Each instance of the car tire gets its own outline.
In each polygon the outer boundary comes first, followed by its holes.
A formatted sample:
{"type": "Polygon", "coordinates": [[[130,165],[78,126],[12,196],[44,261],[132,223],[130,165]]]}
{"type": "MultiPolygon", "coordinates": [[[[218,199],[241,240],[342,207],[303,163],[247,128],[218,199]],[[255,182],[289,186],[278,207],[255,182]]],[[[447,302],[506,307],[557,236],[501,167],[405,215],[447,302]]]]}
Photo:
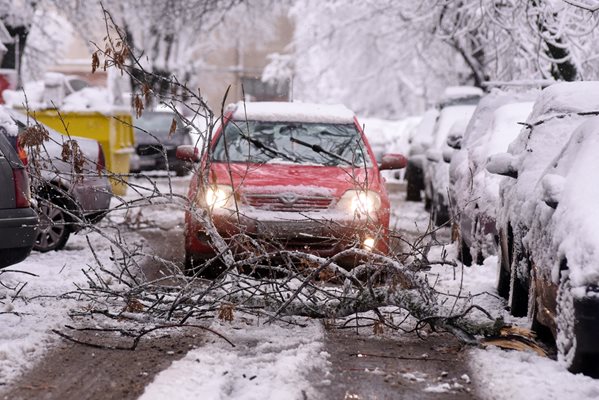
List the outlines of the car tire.
{"type": "Polygon", "coordinates": [[[528,315],[528,299],[529,289],[528,282],[523,282],[515,276],[512,282],[511,295],[509,299],[509,306],[511,315],[518,317],[524,317],[528,315]]]}
{"type": "Polygon", "coordinates": [[[190,170],[184,166],[180,166],[180,167],[175,168],[175,172],[177,177],[181,177],[186,176],[190,173],[190,170]]]}
{"type": "Polygon", "coordinates": [[[565,365],[570,372],[575,373],[582,373],[594,377],[598,377],[599,371],[599,366],[596,365],[596,355],[582,352],[578,349],[575,328],[574,298],[572,294],[571,286],[569,278],[566,274],[562,274],[558,290],[557,301],[556,320],[557,330],[556,345],[558,352],[558,360],[561,364],[565,365]]]}
{"type": "Polygon", "coordinates": [[[511,278],[510,283],[510,291],[509,306],[511,315],[518,317],[523,317],[528,316],[530,283],[530,272],[531,270],[528,257],[527,255],[520,252],[513,248],[512,250],[513,258],[510,271],[511,278]],[[514,268],[522,262],[526,263],[527,276],[523,277],[519,277],[514,268]]]}
{"type": "Polygon", "coordinates": [[[473,258],[471,254],[469,246],[465,243],[461,237],[459,237],[458,246],[458,253],[457,257],[459,261],[460,261],[466,266],[471,266],[472,264],[473,258]]]}
{"type": "Polygon", "coordinates": [[[406,191],[406,201],[410,201],[419,202],[422,200],[420,190],[417,184],[411,180],[407,180],[406,191]]]}
{"type": "Polygon", "coordinates": [[[504,233],[500,233],[499,238],[499,243],[498,247],[499,255],[498,272],[497,291],[500,296],[507,300],[509,297],[511,274],[510,273],[510,265],[509,254],[507,248],[510,244],[508,243],[508,239],[504,233]]]}
{"type": "Polygon", "coordinates": [[[433,201],[431,206],[432,212],[432,216],[434,224],[439,227],[446,225],[449,221],[448,212],[443,205],[438,202],[433,201]]]}
{"type": "Polygon", "coordinates": [[[46,199],[41,201],[36,210],[38,214],[40,222],[36,232],[36,240],[33,249],[40,252],[58,251],[64,248],[70,236],[69,222],[67,214],[64,210],[64,206],[50,202],[46,199]]]}

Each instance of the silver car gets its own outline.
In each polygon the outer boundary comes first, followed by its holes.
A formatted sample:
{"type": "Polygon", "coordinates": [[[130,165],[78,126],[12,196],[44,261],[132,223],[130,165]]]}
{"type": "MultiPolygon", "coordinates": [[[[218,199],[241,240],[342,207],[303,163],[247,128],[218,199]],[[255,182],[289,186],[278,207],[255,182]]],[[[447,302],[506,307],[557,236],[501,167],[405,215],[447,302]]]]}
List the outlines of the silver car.
{"type": "Polygon", "coordinates": [[[34,249],[43,252],[63,249],[71,233],[81,229],[90,223],[95,223],[102,219],[109,208],[112,193],[109,181],[105,171],[104,154],[101,146],[97,141],[86,138],[62,135],[56,131],[13,109],[3,108],[16,123],[19,129],[19,139],[12,143],[23,161],[28,163],[34,198],[37,203],[36,209],[39,216],[39,222],[34,249]],[[49,133],[47,139],[38,146],[29,146],[21,141],[34,127],[43,128],[49,133]]]}

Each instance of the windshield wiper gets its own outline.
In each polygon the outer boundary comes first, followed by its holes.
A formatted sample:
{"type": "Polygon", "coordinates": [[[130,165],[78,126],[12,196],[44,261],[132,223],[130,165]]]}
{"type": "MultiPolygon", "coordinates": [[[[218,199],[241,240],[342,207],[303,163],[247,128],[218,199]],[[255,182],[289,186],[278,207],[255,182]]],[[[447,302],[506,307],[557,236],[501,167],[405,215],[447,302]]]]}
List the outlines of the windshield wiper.
{"type": "Polygon", "coordinates": [[[294,137],[290,137],[290,141],[309,148],[316,152],[320,154],[325,154],[331,157],[344,162],[348,164],[349,165],[353,165],[353,163],[342,157],[334,153],[328,151],[321,147],[320,145],[316,144],[311,144],[295,138],[294,137]]]}
{"type": "Polygon", "coordinates": [[[251,137],[241,132],[240,133],[241,137],[251,143],[257,148],[261,150],[270,152],[270,153],[281,157],[293,162],[297,162],[297,160],[287,154],[266,145],[259,140],[251,137]]]}

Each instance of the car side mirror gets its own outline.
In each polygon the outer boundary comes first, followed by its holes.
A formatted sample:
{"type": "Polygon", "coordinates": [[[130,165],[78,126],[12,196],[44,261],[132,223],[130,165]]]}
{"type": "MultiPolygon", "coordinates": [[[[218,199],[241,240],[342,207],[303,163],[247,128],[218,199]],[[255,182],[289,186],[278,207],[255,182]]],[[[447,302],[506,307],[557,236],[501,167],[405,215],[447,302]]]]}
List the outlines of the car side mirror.
{"type": "Polygon", "coordinates": [[[464,135],[452,134],[450,135],[449,135],[446,142],[449,147],[453,149],[460,150],[461,148],[461,144],[463,136],[464,135]]]}
{"type": "Polygon", "coordinates": [[[554,209],[558,206],[563,190],[565,183],[565,177],[555,174],[548,174],[543,177],[541,181],[542,191],[542,200],[550,207],[554,209]]]}
{"type": "Polygon", "coordinates": [[[450,163],[454,153],[454,149],[450,148],[447,148],[443,150],[442,155],[444,162],[449,163],[450,163]]]}
{"type": "Polygon", "coordinates": [[[490,173],[509,177],[514,178],[518,178],[518,170],[515,165],[515,158],[512,154],[508,153],[500,153],[492,155],[488,158],[486,166],[486,170],[490,173]]]}
{"type": "Polygon", "coordinates": [[[388,170],[401,169],[407,167],[407,158],[401,154],[384,154],[381,158],[381,162],[379,166],[379,170],[388,170]]]}
{"type": "Polygon", "coordinates": [[[433,162],[439,162],[442,158],[442,154],[440,150],[436,149],[428,149],[426,152],[426,157],[428,161],[433,162]]]}
{"type": "Polygon", "coordinates": [[[191,145],[181,145],[177,147],[176,154],[176,158],[185,161],[196,162],[200,161],[199,151],[195,146],[191,145]]]}

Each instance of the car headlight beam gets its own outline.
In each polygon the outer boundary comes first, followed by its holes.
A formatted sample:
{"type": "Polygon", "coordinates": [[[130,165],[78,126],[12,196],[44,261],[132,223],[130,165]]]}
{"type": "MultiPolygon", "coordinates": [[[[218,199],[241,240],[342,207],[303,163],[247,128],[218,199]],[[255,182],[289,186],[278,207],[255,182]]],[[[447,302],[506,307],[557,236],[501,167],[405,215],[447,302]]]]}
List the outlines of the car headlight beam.
{"type": "Polygon", "coordinates": [[[340,201],[340,206],[353,214],[367,215],[375,212],[381,207],[381,200],[379,195],[375,192],[371,191],[349,190],[342,197],[340,201]]]}
{"type": "Polygon", "coordinates": [[[206,206],[213,209],[226,208],[232,202],[233,192],[231,186],[221,185],[207,187],[204,194],[204,201],[206,206]]]}

